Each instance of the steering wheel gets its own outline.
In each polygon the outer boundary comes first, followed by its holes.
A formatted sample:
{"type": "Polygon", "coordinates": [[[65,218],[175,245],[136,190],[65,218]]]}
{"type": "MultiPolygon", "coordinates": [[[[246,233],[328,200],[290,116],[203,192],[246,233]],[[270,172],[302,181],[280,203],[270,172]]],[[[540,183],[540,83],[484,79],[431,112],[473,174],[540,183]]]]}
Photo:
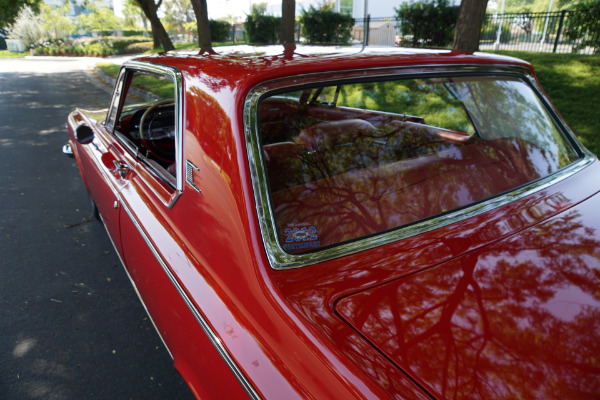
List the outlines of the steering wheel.
{"type": "Polygon", "coordinates": [[[143,126],[146,118],[152,110],[161,105],[172,103],[174,104],[176,102],[172,99],[166,99],[157,102],[152,105],[146,109],[141,118],[139,127],[140,139],[144,140],[143,126]]]}
{"type": "Polygon", "coordinates": [[[148,151],[147,157],[150,153],[157,159],[168,164],[174,162],[175,154],[174,143],[170,146],[156,142],[155,141],[156,139],[151,137],[150,133],[153,119],[151,120],[149,124],[147,137],[145,137],[143,131],[145,121],[154,109],[155,109],[159,106],[167,104],[173,104],[176,102],[172,99],[167,99],[156,102],[145,110],[141,118],[139,127],[140,139],[144,148],[148,151]]]}

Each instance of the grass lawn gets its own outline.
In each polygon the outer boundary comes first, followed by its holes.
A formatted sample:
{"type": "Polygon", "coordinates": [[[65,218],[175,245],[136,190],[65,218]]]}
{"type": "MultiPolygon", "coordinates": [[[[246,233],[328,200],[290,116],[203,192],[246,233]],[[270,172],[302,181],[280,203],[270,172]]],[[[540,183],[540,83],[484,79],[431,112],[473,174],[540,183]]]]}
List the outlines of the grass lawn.
{"type": "Polygon", "coordinates": [[[116,79],[119,71],[121,67],[121,65],[116,64],[108,62],[101,62],[96,64],[96,67],[104,72],[104,73],[113,78],[116,79]]]}
{"type": "MultiPolygon", "coordinates": [[[[565,54],[518,52],[496,52],[500,54],[507,55],[519,58],[531,63],[536,71],[539,82],[566,121],[584,145],[596,155],[600,157],[600,56],[565,54]]],[[[119,67],[109,63],[101,63],[96,65],[109,75],[116,77],[119,67]]]]}
{"type": "Polygon", "coordinates": [[[0,50],[0,58],[22,58],[28,55],[29,55],[29,53],[23,52],[24,53],[11,52],[7,50],[0,50]]]}
{"type": "Polygon", "coordinates": [[[600,157],[600,56],[565,54],[518,52],[498,52],[494,53],[516,57],[532,63],[539,81],[542,87],[563,117],[584,145],[596,155],[600,157]]]}

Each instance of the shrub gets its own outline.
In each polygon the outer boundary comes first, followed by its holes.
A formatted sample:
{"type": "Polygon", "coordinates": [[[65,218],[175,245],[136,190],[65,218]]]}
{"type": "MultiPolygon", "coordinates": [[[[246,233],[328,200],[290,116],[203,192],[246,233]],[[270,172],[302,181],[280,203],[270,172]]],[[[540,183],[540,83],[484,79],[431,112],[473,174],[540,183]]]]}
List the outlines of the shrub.
{"type": "Polygon", "coordinates": [[[94,29],[92,30],[91,31],[92,35],[96,37],[107,37],[115,35],[113,30],[104,30],[94,29]]]}
{"type": "Polygon", "coordinates": [[[28,47],[39,40],[44,37],[42,25],[43,21],[39,16],[35,14],[29,6],[21,8],[15,21],[8,29],[10,33],[9,37],[21,39],[25,47],[28,47]]]}
{"type": "Polygon", "coordinates": [[[143,36],[131,36],[127,37],[121,36],[113,36],[109,37],[105,37],[100,39],[104,41],[111,44],[109,45],[114,49],[116,54],[123,54],[126,48],[131,45],[136,43],[147,42],[149,39],[143,36]]]}
{"type": "Polygon", "coordinates": [[[354,20],[350,15],[337,13],[327,4],[318,9],[311,5],[307,11],[302,11],[300,18],[300,23],[302,27],[302,34],[309,43],[349,43],[351,36],[352,28],[354,24],[354,20]]]}
{"type": "Polygon", "coordinates": [[[397,14],[397,18],[401,21],[400,27],[403,35],[412,35],[412,46],[420,46],[424,45],[445,47],[452,43],[459,7],[449,5],[449,0],[423,0],[418,2],[403,3],[399,9],[395,8],[397,14]]]}
{"type": "Polygon", "coordinates": [[[153,43],[152,41],[149,41],[145,42],[141,42],[133,43],[127,46],[121,54],[125,54],[144,53],[153,49],[153,43]]]}
{"type": "Polygon", "coordinates": [[[30,45],[30,49],[32,49],[36,55],[61,55],[68,54],[69,50],[70,44],[60,39],[47,39],[45,40],[40,40],[30,45]]]}
{"type": "Polygon", "coordinates": [[[583,0],[575,5],[572,13],[568,13],[568,18],[569,28],[566,33],[568,38],[572,40],[577,40],[582,39],[581,44],[573,47],[573,53],[588,46],[592,47],[595,53],[600,53],[600,0],[583,0]]]}
{"type": "Polygon", "coordinates": [[[213,20],[209,20],[210,31],[211,37],[211,41],[218,42],[224,42],[230,39],[231,30],[231,26],[228,22],[224,21],[213,20]]]}
{"type": "Polygon", "coordinates": [[[500,39],[500,43],[510,43],[511,35],[511,28],[510,24],[506,21],[502,22],[503,21],[494,21],[490,18],[486,18],[483,24],[480,39],[481,41],[496,42],[499,23],[502,23],[501,30],[500,39]]]}
{"type": "Polygon", "coordinates": [[[71,54],[75,56],[80,56],[84,55],[84,50],[82,46],[78,45],[73,45],[66,50],[68,50],[68,54],[71,54]]]}
{"type": "Polygon", "coordinates": [[[146,31],[140,30],[122,30],[122,35],[126,37],[135,36],[144,36],[145,32],[146,31]]]}
{"type": "Polygon", "coordinates": [[[276,43],[278,40],[278,35],[281,23],[281,17],[268,16],[259,14],[255,9],[252,14],[248,16],[244,25],[246,31],[248,35],[249,40],[251,43],[270,44],[276,43]]]}
{"type": "Polygon", "coordinates": [[[510,25],[506,23],[503,23],[501,28],[500,43],[510,43],[511,41],[511,37],[512,33],[510,25]]]}
{"type": "Polygon", "coordinates": [[[73,28],[73,24],[70,19],[61,14],[59,9],[42,4],[40,7],[40,11],[37,15],[29,6],[22,7],[14,23],[9,29],[12,37],[21,39],[25,47],[37,46],[40,40],[45,41],[50,40],[54,41],[69,37],[73,28]]]}
{"type": "Polygon", "coordinates": [[[135,37],[112,37],[90,38],[82,38],[66,42],[59,39],[52,39],[40,40],[30,46],[36,55],[68,55],[81,56],[85,55],[94,56],[105,56],[119,54],[142,53],[152,48],[152,42],[148,42],[148,38],[141,36],[135,37]]]}
{"type": "Polygon", "coordinates": [[[84,50],[85,54],[93,56],[104,56],[116,54],[116,52],[111,46],[110,42],[101,39],[94,41],[84,45],[84,50]]]}

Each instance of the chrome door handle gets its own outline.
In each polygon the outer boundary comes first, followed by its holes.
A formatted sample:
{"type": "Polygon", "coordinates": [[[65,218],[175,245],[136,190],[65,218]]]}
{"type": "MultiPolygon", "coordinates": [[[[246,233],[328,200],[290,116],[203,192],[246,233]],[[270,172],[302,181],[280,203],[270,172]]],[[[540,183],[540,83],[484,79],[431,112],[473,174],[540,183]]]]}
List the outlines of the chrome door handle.
{"type": "Polygon", "coordinates": [[[120,174],[121,178],[125,178],[127,175],[130,169],[129,165],[124,161],[120,160],[119,161],[115,160],[113,160],[113,162],[116,168],[116,171],[120,174]]]}

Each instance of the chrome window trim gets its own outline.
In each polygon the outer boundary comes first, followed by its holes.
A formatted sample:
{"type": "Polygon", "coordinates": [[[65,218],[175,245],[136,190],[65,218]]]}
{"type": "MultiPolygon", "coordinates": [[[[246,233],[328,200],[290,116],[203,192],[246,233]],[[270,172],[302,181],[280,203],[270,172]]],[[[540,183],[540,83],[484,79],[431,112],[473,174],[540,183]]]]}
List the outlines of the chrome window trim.
{"type": "Polygon", "coordinates": [[[111,102],[109,106],[107,114],[104,123],[108,131],[113,132],[119,105],[120,105],[123,85],[125,74],[125,70],[122,66],[118,74],[113,91],[111,98],[111,102]]]}
{"type": "Polygon", "coordinates": [[[261,397],[237,364],[219,337],[213,329],[178,281],[174,274],[156,248],[127,204],[118,193],[118,198],[121,205],[131,220],[137,230],[173,285],[192,313],[206,335],[223,360],[247,393],[251,399],[259,400],[261,397]]]}
{"type": "Polygon", "coordinates": [[[365,70],[335,71],[292,76],[264,82],[252,88],[247,95],[244,103],[243,118],[246,147],[259,224],[267,257],[273,269],[278,270],[297,268],[349,255],[437,229],[447,225],[467,219],[533,194],[570,177],[595,161],[596,157],[580,145],[573,133],[551,105],[529,69],[522,66],[508,65],[464,65],[432,65],[378,68],[365,70]],[[402,78],[444,76],[473,76],[479,74],[503,76],[516,76],[525,79],[541,98],[547,112],[554,121],[561,129],[581,158],[570,165],[550,175],[508,192],[454,211],[405,226],[312,252],[301,254],[291,254],[284,251],[277,238],[277,227],[273,210],[263,158],[258,128],[258,104],[261,98],[268,93],[283,89],[288,90],[310,86],[311,84],[354,80],[358,78],[380,79],[386,77],[399,77],[400,73],[402,78]]]}
{"type": "MultiPolygon", "coordinates": [[[[115,102],[122,103],[120,97],[122,93],[125,76],[128,71],[137,71],[154,73],[160,75],[167,76],[173,80],[175,89],[174,97],[175,101],[175,140],[176,156],[175,163],[177,172],[175,186],[175,193],[169,201],[161,201],[168,209],[172,208],[182,193],[184,185],[183,160],[183,116],[184,112],[183,91],[183,80],[181,72],[176,67],[161,65],[143,61],[134,61],[126,62],[120,71],[118,79],[107,119],[115,112],[115,119],[118,108],[121,104],[114,104],[115,102]],[[117,93],[117,87],[121,91],[117,93]]],[[[116,130],[114,126],[109,126],[109,128],[126,148],[138,159],[143,159],[137,149],[133,152],[131,147],[116,130]]],[[[162,199],[162,196],[157,193],[153,187],[139,172],[137,175],[154,194],[157,198],[162,199]]],[[[144,164],[151,175],[158,179],[163,180],[160,176],[160,173],[146,163],[144,164]]]]}

